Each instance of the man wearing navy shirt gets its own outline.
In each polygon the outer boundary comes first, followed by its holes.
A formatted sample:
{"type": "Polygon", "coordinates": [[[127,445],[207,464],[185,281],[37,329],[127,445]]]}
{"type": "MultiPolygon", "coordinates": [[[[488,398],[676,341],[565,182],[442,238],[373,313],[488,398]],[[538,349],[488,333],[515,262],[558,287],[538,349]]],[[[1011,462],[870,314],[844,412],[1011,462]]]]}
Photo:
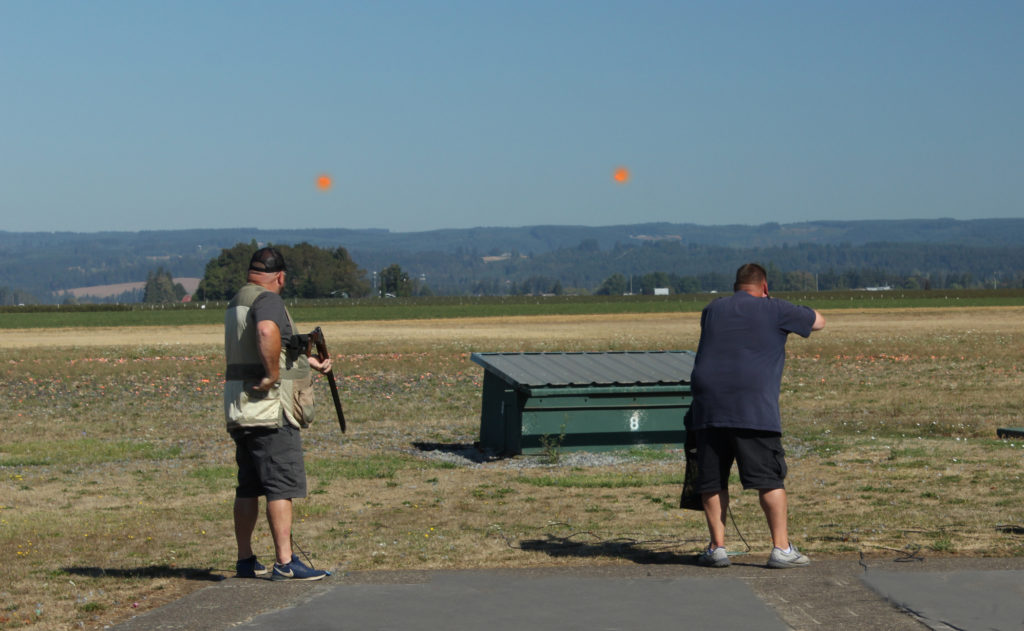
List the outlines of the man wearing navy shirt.
{"type": "Polygon", "coordinates": [[[816,310],[769,297],[766,272],[759,264],[747,263],[737,270],[733,296],[715,300],[706,306],[701,315],[701,334],[691,379],[693,399],[691,421],[687,429],[695,433],[698,466],[697,489],[701,497],[710,535],[710,545],[697,557],[701,566],[724,567],[730,565],[724,539],[729,498],[728,479],[733,460],[737,463],[743,489],[758,489],[760,502],[768,523],[774,545],[767,566],[775,568],[805,567],[810,561],[788,539],[787,497],[783,483],[787,470],[781,443],[781,421],[778,402],[785,357],[785,345],[790,332],[805,337],[825,326],[824,317],[816,310]]]}

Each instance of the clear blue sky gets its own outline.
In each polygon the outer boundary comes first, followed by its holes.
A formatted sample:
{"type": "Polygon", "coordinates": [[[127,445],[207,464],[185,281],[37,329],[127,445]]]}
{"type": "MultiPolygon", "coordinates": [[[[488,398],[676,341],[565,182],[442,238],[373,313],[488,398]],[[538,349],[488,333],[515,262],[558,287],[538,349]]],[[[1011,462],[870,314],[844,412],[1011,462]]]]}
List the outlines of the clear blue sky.
{"type": "Polygon", "coordinates": [[[540,224],[606,225],[652,221],[753,224],[831,219],[1024,217],[1024,1],[809,1],[721,2],[591,0],[345,1],[87,1],[7,0],[0,10],[0,229],[88,231],[239,227],[385,228],[397,231],[540,224]],[[335,182],[326,194],[315,187],[318,174],[329,173],[335,182]],[[630,181],[618,185],[611,175],[618,165],[630,168],[630,181]]]}

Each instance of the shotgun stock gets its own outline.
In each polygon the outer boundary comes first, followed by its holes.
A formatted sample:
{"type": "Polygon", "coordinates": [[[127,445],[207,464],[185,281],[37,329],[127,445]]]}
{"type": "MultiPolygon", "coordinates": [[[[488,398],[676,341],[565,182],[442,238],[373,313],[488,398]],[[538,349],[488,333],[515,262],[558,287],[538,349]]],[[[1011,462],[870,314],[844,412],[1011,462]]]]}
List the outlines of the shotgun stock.
{"type": "MultiPolygon", "coordinates": [[[[324,361],[330,358],[323,333],[319,325],[309,334],[308,339],[307,355],[312,355],[315,347],[315,353],[320,361],[324,361]]],[[[332,369],[324,373],[328,380],[340,428],[344,434],[346,430],[346,424],[337,385],[332,369]]]]}

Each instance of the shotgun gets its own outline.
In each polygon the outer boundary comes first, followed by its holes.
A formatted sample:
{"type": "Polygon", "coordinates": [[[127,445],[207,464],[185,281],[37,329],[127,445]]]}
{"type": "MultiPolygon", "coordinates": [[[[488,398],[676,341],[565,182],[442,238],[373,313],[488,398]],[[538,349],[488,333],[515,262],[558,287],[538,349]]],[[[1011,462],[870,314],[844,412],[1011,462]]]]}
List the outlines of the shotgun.
{"type": "MultiPolygon", "coordinates": [[[[322,330],[318,325],[308,336],[307,355],[311,355],[315,347],[316,356],[320,361],[324,361],[330,357],[322,330]]],[[[340,428],[344,434],[346,430],[346,424],[337,385],[332,369],[324,373],[328,380],[340,428]]]]}

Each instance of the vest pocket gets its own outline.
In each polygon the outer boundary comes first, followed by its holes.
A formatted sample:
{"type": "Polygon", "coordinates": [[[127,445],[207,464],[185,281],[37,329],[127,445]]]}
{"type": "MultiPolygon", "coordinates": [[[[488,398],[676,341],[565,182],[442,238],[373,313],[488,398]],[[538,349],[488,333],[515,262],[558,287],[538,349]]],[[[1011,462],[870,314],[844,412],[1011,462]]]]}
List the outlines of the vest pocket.
{"type": "Polygon", "coordinates": [[[225,398],[226,412],[229,422],[229,427],[280,427],[282,423],[282,407],[280,385],[276,385],[268,391],[260,391],[254,389],[261,381],[254,379],[241,381],[228,381],[225,385],[225,398]]]}
{"type": "Polygon", "coordinates": [[[287,417],[301,428],[306,428],[312,423],[314,416],[314,394],[312,376],[310,372],[304,376],[290,381],[291,389],[291,396],[287,397],[288,393],[283,394],[287,399],[284,404],[287,417]]]}

